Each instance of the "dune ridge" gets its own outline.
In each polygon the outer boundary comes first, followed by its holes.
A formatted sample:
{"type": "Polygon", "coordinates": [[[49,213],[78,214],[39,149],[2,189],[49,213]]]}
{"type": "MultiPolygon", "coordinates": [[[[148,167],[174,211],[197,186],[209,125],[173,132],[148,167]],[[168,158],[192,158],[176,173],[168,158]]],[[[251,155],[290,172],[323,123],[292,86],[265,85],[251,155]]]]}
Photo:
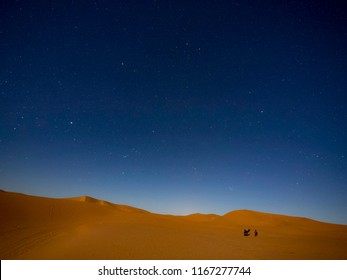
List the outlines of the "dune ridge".
{"type": "Polygon", "coordinates": [[[67,198],[65,199],[82,202],[92,203],[100,205],[112,207],[117,209],[121,211],[130,212],[136,212],[145,213],[149,213],[148,211],[138,208],[130,206],[118,204],[115,204],[104,200],[100,200],[89,196],[78,196],[80,197],[75,197],[67,198]]]}
{"type": "Polygon", "coordinates": [[[265,213],[249,210],[236,210],[222,215],[197,213],[184,216],[165,215],[152,213],[135,207],[117,204],[87,196],[67,198],[45,198],[0,190],[0,259],[347,259],[347,226],[325,223],[301,217],[265,213]],[[243,236],[243,228],[257,229],[259,236],[243,236]]]}

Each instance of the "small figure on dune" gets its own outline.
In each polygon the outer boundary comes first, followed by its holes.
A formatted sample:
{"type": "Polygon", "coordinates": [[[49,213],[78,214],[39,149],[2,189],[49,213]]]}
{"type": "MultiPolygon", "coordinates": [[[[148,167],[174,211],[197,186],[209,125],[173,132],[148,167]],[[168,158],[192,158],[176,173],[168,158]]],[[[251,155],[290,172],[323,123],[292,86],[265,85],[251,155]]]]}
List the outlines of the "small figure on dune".
{"type": "Polygon", "coordinates": [[[255,238],[257,235],[258,237],[258,232],[255,228],[254,233],[255,238]]]}
{"type": "Polygon", "coordinates": [[[249,236],[250,229],[244,229],[244,236],[249,236]]]}

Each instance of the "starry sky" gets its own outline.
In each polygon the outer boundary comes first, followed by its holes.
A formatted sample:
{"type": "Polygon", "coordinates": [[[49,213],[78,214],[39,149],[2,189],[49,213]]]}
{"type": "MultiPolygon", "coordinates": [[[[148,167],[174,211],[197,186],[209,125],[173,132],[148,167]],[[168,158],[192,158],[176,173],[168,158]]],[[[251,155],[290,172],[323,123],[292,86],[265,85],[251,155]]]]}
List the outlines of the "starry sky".
{"type": "Polygon", "coordinates": [[[197,212],[223,214],[234,209],[247,209],[307,217],[324,221],[347,224],[347,68],[347,28],[346,9],[341,1],[285,1],[281,0],[241,1],[200,0],[196,1],[64,1],[4,1],[0,5],[0,189],[50,197],[66,197],[88,195],[116,203],[132,205],[157,213],[185,214],[197,212]]]}

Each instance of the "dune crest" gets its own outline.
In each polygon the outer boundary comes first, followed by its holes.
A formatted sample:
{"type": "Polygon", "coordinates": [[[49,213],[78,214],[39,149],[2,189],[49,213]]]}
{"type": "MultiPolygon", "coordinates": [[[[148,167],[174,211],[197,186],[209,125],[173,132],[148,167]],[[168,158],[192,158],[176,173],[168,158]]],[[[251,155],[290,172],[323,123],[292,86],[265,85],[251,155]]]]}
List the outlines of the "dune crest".
{"type": "Polygon", "coordinates": [[[103,200],[96,199],[92,197],[88,196],[81,196],[77,197],[67,198],[67,199],[75,201],[90,203],[94,203],[100,205],[108,206],[112,207],[115,206],[115,205],[107,201],[103,200]]]}
{"type": "Polygon", "coordinates": [[[80,196],[76,197],[68,198],[69,199],[77,201],[85,202],[94,203],[101,204],[99,203],[103,201],[101,200],[99,200],[89,196],[80,196]]]}
{"type": "Polygon", "coordinates": [[[116,204],[86,196],[62,199],[47,198],[0,191],[0,259],[347,259],[347,226],[324,223],[304,218],[258,212],[247,210],[236,210],[221,216],[213,214],[201,214],[197,213],[185,216],[164,215],[156,214],[134,207],[116,204]],[[251,229],[249,237],[243,237],[243,231],[246,227],[251,229]],[[259,234],[256,238],[253,233],[256,228],[259,234]]]}
{"type": "Polygon", "coordinates": [[[77,197],[67,198],[69,200],[77,201],[82,202],[98,204],[99,205],[112,207],[121,211],[128,212],[148,213],[148,211],[138,208],[130,206],[118,204],[114,204],[110,202],[104,200],[100,200],[89,196],[81,196],[77,197]]]}

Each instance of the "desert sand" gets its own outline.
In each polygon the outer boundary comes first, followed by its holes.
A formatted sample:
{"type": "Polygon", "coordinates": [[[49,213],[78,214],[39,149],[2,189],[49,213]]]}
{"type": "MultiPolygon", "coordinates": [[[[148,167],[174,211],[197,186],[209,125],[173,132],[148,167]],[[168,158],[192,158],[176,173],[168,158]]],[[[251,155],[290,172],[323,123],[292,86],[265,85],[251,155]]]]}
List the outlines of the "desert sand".
{"type": "Polygon", "coordinates": [[[115,204],[85,196],[63,199],[57,199],[31,196],[23,194],[0,191],[0,256],[1,260],[10,259],[165,259],[272,259],[278,260],[287,259],[347,259],[347,225],[330,224],[303,218],[244,210],[232,211],[222,216],[211,214],[194,214],[186,216],[179,216],[155,214],[133,207],[115,204]],[[252,234],[248,237],[243,236],[243,228],[250,228],[252,234]],[[254,228],[260,233],[256,238],[253,233],[254,228]]]}

